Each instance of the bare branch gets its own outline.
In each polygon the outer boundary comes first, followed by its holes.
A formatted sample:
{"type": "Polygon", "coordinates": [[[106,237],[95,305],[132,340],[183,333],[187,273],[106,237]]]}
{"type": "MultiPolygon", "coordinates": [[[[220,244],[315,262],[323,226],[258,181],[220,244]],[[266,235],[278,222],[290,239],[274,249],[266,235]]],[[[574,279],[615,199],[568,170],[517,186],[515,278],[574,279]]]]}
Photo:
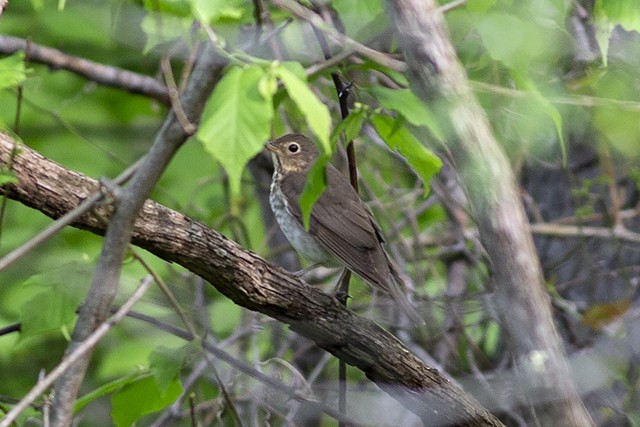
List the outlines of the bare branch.
{"type": "MultiPolygon", "coordinates": [[[[446,379],[435,369],[428,367],[393,336],[372,322],[356,315],[339,304],[335,298],[309,286],[293,275],[271,265],[255,254],[247,251],[215,231],[179,213],[148,200],[143,207],[133,229],[132,242],[164,259],[181,265],[204,278],[237,304],[265,314],[290,325],[291,329],[312,340],[321,347],[363,371],[366,376],[430,425],[496,426],[502,424],[472,398],[446,379]]],[[[9,196],[56,219],[82,202],[83,195],[90,194],[100,186],[96,181],[58,165],[25,146],[21,146],[12,168],[19,183],[6,190],[9,196]]],[[[109,205],[101,205],[77,220],[73,226],[103,235],[114,208],[109,205]]],[[[6,165],[13,142],[5,135],[0,133],[0,165],[6,165]]]]}
{"type": "MultiPolygon", "coordinates": [[[[32,43],[31,42],[28,53],[30,61],[48,65],[53,69],[64,69],[85,77],[90,80],[107,86],[126,90],[132,93],[139,94],[155,99],[165,104],[169,104],[169,96],[167,88],[159,81],[151,77],[138,74],[121,68],[109,66],[67,54],[59,50],[32,43]]],[[[15,37],[0,35],[0,53],[9,54],[25,50],[27,46],[27,40],[15,37]]]]}
{"type": "Polygon", "coordinates": [[[308,22],[320,30],[325,34],[341,45],[344,49],[348,51],[352,49],[361,55],[379,64],[400,72],[406,71],[406,64],[392,57],[385,53],[374,50],[342,34],[327,24],[319,15],[296,2],[292,0],[272,0],[273,4],[283,9],[287,10],[295,16],[308,22]]]}

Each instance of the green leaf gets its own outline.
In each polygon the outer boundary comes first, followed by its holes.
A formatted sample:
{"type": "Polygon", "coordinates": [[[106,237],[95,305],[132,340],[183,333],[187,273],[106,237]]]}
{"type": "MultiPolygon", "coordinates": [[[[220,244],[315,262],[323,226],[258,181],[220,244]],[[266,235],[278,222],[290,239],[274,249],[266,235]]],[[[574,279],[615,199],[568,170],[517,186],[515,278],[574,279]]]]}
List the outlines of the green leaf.
{"type": "Polygon", "coordinates": [[[154,48],[159,45],[175,41],[183,38],[188,34],[193,22],[192,17],[185,17],[170,15],[165,13],[151,12],[144,17],[141,23],[141,28],[147,36],[147,40],[143,49],[143,54],[148,54],[154,48]]]}
{"type": "Polygon", "coordinates": [[[409,89],[394,90],[382,87],[372,87],[371,92],[385,109],[393,110],[398,112],[406,118],[408,122],[416,126],[426,126],[433,134],[437,138],[441,141],[445,139],[442,131],[435,116],[428,106],[421,100],[409,89]]]}
{"type": "Polygon", "coordinates": [[[281,79],[289,95],[303,115],[311,130],[319,140],[326,155],[331,154],[332,150],[329,137],[330,135],[331,117],[328,109],[311,90],[308,86],[306,80],[300,76],[304,76],[304,71],[301,64],[292,62],[282,64],[274,69],[275,75],[281,79]]]}
{"type": "Polygon", "coordinates": [[[359,135],[366,115],[366,110],[360,103],[346,118],[339,122],[332,133],[330,140],[331,140],[332,146],[336,143],[342,132],[344,132],[346,141],[350,141],[359,135]]]}
{"type": "Polygon", "coordinates": [[[36,289],[33,296],[20,307],[21,335],[22,339],[53,331],[57,331],[66,326],[75,319],[77,309],[86,291],[87,281],[90,276],[89,266],[81,263],[70,263],[60,268],[30,277],[24,282],[23,286],[36,289]],[[41,293],[36,291],[42,289],[41,293]]]}
{"type": "Polygon", "coordinates": [[[20,51],[1,59],[0,60],[0,89],[16,87],[26,79],[26,70],[24,60],[24,51],[20,51]]]}
{"type": "Polygon", "coordinates": [[[511,14],[500,12],[491,12],[489,13],[476,15],[475,26],[486,48],[493,59],[500,61],[509,68],[523,72],[527,71],[531,62],[538,56],[550,50],[548,43],[551,35],[546,33],[547,29],[541,27],[530,21],[525,21],[511,14]]]}
{"type": "Polygon", "coordinates": [[[238,7],[238,2],[231,0],[189,0],[193,15],[200,21],[204,23],[210,23],[222,18],[239,19],[243,13],[242,9],[238,7]]]}
{"type": "Polygon", "coordinates": [[[18,180],[14,172],[9,170],[4,170],[0,169],[0,186],[8,184],[17,184],[18,180]]]}
{"type": "Polygon", "coordinates": [[[156,382],[161,393],[166,392],[168,388],[178,377],[188,346],[183,346],[176,349],[172,349],[164,346],[160,346],[153,351],[149,356],[150,370],[156,382]]]}
{"type": "Polygon", "coordinates": [[[74,319],[76,310],[80,301],[67,293],[61,292],[53,286],[51,289],[37,294],[28,301],[23,304],[21,308],[21,339],[25,339],[29,337],[57,330],[74,319]]]}
{"type": "Polygon", "coordinates": [[[596,39],[602,56],[603,66],[607,66],[609,43],[612,34],[617,25],[619,25],[628,31],[633,31],[640,32],[640,3],[636,0],[624,0],[604,1],[600,0],[595,2],[593,14],[595,19],[596,35],[596,39]]]}
{"type": "MultiPolygon", "coordinates": [[[[640,113],[636,111],[623,109],[613,106],[604,106],[593,107],[593,123],[601,135],[626,157],[636,157],[640,155],[640,113]]],[[[621,70],[610,70],[597,83],[595,95],[600,97],[627,101],[637,99],[638,92],[635,74],[631,75],[621,70]]]]}
{"type": "Polygon", "coordinates": [[[236,198],[240,193],[241,176],[247,162],[262,150],[265,142],[269,138],[270,123],[273,116],[273,108],[271,99],[266,99],[260,92],[258,86],[265,73],[262,68],[255,66],[247,67],[232,67],[218,84],[212,96],[205,107],[201,120],[201,124],[196,136],[204,145],[205,149],[222,165],[227,172],[232,196],[236,198]]]}
{"type": "Polygon", "coordinates": [[[150,377],[146,377],[124,387],[112,397],[112,418],[117,427],[131,427],[141,416],[158,411],[173,403],[179,397],[182,392],[182,386],[177,379],[172,382],[164,393],[161,392],[154,378],[150,377]]]}
{"type": "MultiPolygon", "coordinates": [[[[356,37],[364,30],[369,30],[372,23],[385,12],[381,0],[332,0],[331,5],[337,12],[345,26],[346,32],[350,37],[356,37]]],[[[376,29],[386,28],[383,25],[376,29]]]]}
{"type": "Polygon", "coordinates": [[[531,78],[516,71],[512,70],[511,74],[515,82],[522,88],[526,90],[531,97],[539,106],[545,115],[549,117],[554,124],[560,145],[563,165],[566,165],[567,159],[567,152],[563,134],[563,123],[561,114],[557,109],[539,90],[531,78]]]}
{"type": "Polygon", "coordinates": [[[299,202],[302,214],[304,227],[308,230],[311,211],[313,206],[326,187],[326,165],[330,158],[329,156],[320,156],[308,174],[304,189],[300,197],[299,202]]]}
{"type": "Polygon", "coordinates": [[[380,136],[390,148],[399,152],[406,158],[410,166],[416,171],[423,181],[425,188],[425,193],[428,193],[430,181],[433,175],[438,172],[442,164],[441,160],[429,150],[422,145],[406,127],[389,116],[377,114],[372,117],[371,121],[380,136]]]}
{"type": "Polygon", "coordinates": [[[76,401],[74,408],[74,412],[78,412],[87,405],[97,399],[112,393],[131,383],[135,382],[143,376],[149,375],[147,371],[139,370],[103,385],[84,395],[76,401]]]}

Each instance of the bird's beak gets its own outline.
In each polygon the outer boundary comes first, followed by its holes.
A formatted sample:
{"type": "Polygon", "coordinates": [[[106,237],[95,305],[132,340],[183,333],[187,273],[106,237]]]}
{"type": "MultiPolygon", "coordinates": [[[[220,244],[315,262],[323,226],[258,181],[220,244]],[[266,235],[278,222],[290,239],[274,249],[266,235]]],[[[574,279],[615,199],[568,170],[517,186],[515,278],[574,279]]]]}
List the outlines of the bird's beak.
{"type": "Polygon", "coordinates": [[[267,142],[266,145],[266,149],[274,153],[277,151],[276,146],[271,142],[267,142]]]}

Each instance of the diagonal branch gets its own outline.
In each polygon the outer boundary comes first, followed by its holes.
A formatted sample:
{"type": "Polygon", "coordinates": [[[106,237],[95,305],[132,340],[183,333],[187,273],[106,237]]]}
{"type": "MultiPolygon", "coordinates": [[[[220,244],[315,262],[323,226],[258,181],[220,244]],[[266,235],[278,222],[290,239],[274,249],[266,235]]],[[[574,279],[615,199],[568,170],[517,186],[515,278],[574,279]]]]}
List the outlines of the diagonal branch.
{"type": "MultiPolygon", "coordinates": [[[[107,86],[126,90],[132,93],[139,94],[155,99],[165,104],[169,104],[169,96],[167,87],[156,79],[127,70],[94,62],[86,59],[64,53],[60,50],[36,44],[30,42],[28,55],[30,61],[45,64],[54,69],[64,69],[85,77],[90,80],[107,86]]],[[[27,43],[25,39],[0,34],[0,53],[9,54],[26,50],[27,43]]]]}
{"type": "MultiPolygon", "coordinates": [[[[346,362],[362,370],[367,377],[424,420],[427,425],[494,426],[501,425],[499,421],[473,399],[433,369],[424,364],[393,336],[372,322],[356,315],[342,306],[333,297],[307,285],[298,278],[276,267],[213,230],[177,212],[151,201],[146,201],[135,223],[131,242],[168,261],[176,262],[207,280],[221,292],[239,305],[265,314],[289,325],[294,330],[346,362]]],[[[14,160],[12,169],[20,183],[7,190],[8,196],[53,218],[57,218],[72,209],[100,188],[98,182],[81,174],[66,169],[25,146],[20,146],[20,152],[14,160]]],[[[100,205],[71,225],[103,235],[114,208],[109,205],[100,205]]],[[[13,141],[0,132],[0,167],[6,167],[13,141]]]]}

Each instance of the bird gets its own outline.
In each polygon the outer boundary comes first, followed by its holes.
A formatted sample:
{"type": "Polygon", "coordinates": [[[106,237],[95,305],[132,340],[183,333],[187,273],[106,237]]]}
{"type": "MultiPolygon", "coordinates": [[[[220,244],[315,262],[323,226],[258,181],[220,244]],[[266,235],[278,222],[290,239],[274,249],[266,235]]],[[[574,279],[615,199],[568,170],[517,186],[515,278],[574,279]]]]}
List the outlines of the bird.
{"type": "Polygon", "coordinates": [[[308,231],[304,226],[299,200],[305,186],[309,172],[319,157],[319,152],[312,140],[304,135],[295,133],[285,135],[267,143],[266,148],[271,152],[274,163],[274,170],[270,192],[270,204],[280,228],[294,249],[303,257],[316,264],[343,266],[360,276],[373,287],[391,296],[405,314],[414,322],[422,324],[423,320],[409,301],[403,289],[406,285],[395,262],[389,257],[383,246],[384,240],[380,228],[373,215],[345,176],[328,162],[326,166],[326,187],[311,209],[308,231]]]}

